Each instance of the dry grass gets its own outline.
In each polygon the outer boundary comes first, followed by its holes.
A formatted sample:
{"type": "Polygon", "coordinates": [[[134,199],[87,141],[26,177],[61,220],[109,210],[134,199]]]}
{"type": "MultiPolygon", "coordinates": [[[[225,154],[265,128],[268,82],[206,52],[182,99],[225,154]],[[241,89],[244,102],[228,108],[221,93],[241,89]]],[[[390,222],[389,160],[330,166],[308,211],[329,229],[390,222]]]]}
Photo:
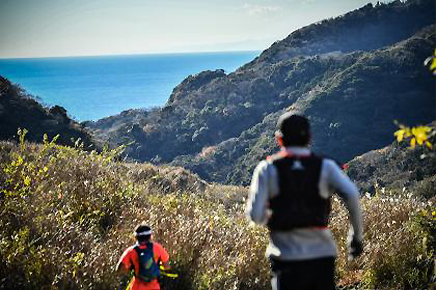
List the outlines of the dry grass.
{"type": "MultiPolygon", "coordinates": [[[[127,164],[116,161],[117,151],[107,151],[100,154],[55,145],[48,142],[44,145],[0,143],[0,233],[0,289],[18,288],[23,289],[115,289],[122,279],[115,276],[113,268],[124,249],[132,244],[132,231],[139,222],[146,222],[155,229],[155,238],[169,250],[175,271],[181,276],[177,279],[164,281],[165,289],[269,289],[269,269],[264,254],[268,235],[264,228],[249,225],[243,214],[247,188],[206,184],[194,175],[174,167],[157,167],[146,164],[127,164]]],[[[331,226],[339,245],[340,255],[337,264],[338,283],[342,285],[358,284],[365,288],[420,287],[428,281],[433,249],[429,246],[434,239],[434,221],[431,216],[432,204],[420,202],[409,196],[397,197],[362,198],[365,215],[366,239],[365,255],[354,262],[347,262],[345,244],[348,228],[347,213],[338,201],[334,203],[331,226]]]]}

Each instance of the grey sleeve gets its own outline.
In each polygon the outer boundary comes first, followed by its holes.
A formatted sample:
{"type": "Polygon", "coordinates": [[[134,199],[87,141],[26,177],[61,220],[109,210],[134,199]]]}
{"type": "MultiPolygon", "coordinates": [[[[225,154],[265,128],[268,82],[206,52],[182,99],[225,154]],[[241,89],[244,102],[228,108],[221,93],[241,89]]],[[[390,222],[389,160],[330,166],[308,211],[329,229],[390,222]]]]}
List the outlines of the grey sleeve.
{"type": "Polygon", "coordinates": [[[323,159],[323,167],[324,175],[329,186],[333,188],[339,195],[343,199],[348,210],[350,214],[350,222],[352,227],[350,229],[350,236],[355,238],[360,241],[362,241],[363,237],[362,214],[360,204],[360,199],[358,190],[354,183],[348,178],[334,161],[327,159],[323,159]]]}
{"type": "Polygon", "coordinates": [[[269,198],[276,190],[277,186],[277,182],[274,178],[275,167],[266,161],[261,161],[255,169],[252,178],[250,187],[249,198],[247,202],[246,210],[246,214],[249,220],[250,220],[257,224],[266,224],[268,217],[268,202],[269,198]]]}

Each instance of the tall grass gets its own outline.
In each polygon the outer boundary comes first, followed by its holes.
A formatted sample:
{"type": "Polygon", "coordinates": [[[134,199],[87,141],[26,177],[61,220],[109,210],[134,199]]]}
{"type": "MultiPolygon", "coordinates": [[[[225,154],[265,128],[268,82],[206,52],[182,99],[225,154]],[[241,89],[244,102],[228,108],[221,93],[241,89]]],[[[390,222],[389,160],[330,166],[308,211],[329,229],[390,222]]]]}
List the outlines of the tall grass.
{"type": "MultiPolygon", "coordinates": [[[[42,145],[26,143],[23,136],[20,144],[0,142],[0,289],[116,289],[124,280],[114,274],[114,267],[123,250],[133,244],[132,231],[138,223],[145,222],[155,229],[154,239],[168,249],[175,272],[179,274],[179,279],[167,279],[163,281],[164,289],[269,289],[269,268],[264,253],[268,239],[266,230],[262,227],[250,225],[243,214],[247,188],[207,184],[194,175],[180,169],[171,167],[157,167],[147,164],[129,164],[117,161],[117,151],[85,152],[77,148],[59,146],[48,140],[42,145]]],[[[356,285],[362,288],[420,288],[428,283],[434,251],[435,231],[432,203],[415,200],[412,195],[390,197],[385,195],[371,198],[365,196],[362,200],[365,211],[366,253],[355,262],[347,262],[345,246],[348,224],[346,211],[338,200],[334,202],[331,227],[339,245],[340,254],[337,264],[337,277],[339,285],[356,285]]]]}

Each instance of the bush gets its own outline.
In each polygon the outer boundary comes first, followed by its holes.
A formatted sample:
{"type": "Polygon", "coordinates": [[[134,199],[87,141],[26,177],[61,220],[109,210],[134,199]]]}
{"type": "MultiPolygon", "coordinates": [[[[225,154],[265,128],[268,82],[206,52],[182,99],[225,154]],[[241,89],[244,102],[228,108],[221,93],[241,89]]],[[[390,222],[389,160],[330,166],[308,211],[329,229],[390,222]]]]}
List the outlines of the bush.
{"type": "MultiPolygon", "coordinates": [[[[333,216],[331,225],[339,246],[340,254],[337,264],[337,273],[340,284],[359,284],[362,289],[424,289],[430,281],[432,272],[434,252],[434,242],[436,238],[436,227],[431,212],[432,202],[421,202],[410,194],[401,196],[380,193],[374,197],[366,196],[362,198],[362,204],[364,215],[365,248],[363,256],[352,262],[347,261],[346,253],[346,216],[342,211],[342,214],[333,216]]],[[[338,205],[333,204],[336,211],[338,205]]]]}
{"type": "Polygon", "coordinates": [[[116,161],[117,151],[105,151],[101,154],[57,145],[46,140],[45,145],[26,144],[23,140],[18,147],[8,143],[1,143],[1,165],[2,177],[0,217],[1,288],[43,289],[47,288],[76,289],[114,289],[120,281],[114,274],[114,267],[123,250],[133,243],[131,233],[133,228],[142,221],[150,224],[155,230],[155,238],[169,250],[176,272],[180,274],[180,279],[164,281],[167,289],[249,289],[264,289],[269,280],[257,278],[261,272],[263,277],[268,277],[265,259],[256,259],[263,255],[266,238],[265,231],[259,227],[249,228],[242,212],[243,205],[242,198],[232,195],[236,192],[246,194],[245,190],[231,187],[209,186],[195,176],[177,168],[160,168],[144,164],[127,164],[116,161]]]}

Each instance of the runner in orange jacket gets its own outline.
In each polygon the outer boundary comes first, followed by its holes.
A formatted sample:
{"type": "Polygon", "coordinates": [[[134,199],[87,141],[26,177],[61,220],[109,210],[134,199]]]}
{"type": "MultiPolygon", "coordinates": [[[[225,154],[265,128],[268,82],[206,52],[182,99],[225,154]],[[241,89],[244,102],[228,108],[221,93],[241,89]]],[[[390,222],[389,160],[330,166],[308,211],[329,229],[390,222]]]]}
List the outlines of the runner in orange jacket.
{"type": "Polygon", "coordinates": [[[146,225],[139,225],[134,234],[138,243],[126,249],[120,259],[117,265],[117,272],[127,274],[129,271],[134,270],[135,275],[130,283],[130,290],[160,290],[159,280],[155,278],[150,282],[144,282],[138,277],[140,269],[138,252],[141,250],[147,249],[147,246],[152,246],[154,260],[158,267],[162,266],[166,270],[170,269],[169,262],[169,255],[165,249],[159,243],[151,242],[152,232],[151,228],[146,225]]]}

